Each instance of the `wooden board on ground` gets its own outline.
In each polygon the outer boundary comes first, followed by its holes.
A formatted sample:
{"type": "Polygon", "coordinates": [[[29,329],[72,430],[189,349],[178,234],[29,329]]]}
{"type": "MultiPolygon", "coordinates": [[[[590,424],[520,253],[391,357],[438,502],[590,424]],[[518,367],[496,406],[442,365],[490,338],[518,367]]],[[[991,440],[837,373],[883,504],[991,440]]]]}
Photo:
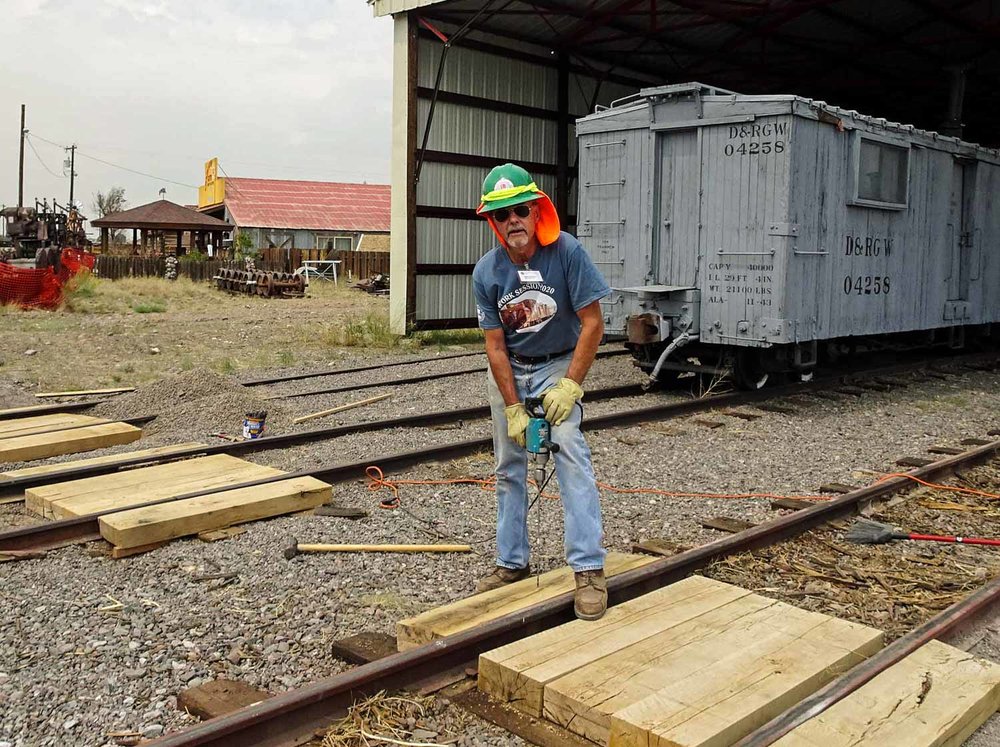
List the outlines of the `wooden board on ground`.
{"type": "Polygon", "coordinates": [[[397,647],[395,636],[383,633],[364,632],[334,641],[331,645],[331,650],[334,655],[343,660],[355,664],[366,664],[396,653],[397,647]]]}
{"type": "Polygon", "coordinates": [[[612,608],[599,622],[574,621],[480,656],[480,688],[533,714],[540,714],[575,733],[598,742],[625,746],[658,744],[727,746],[882,646],[881,632],[799,609],[720,582],[695,576],[612,608]]]}
{"type": "Polygon", "coordinates": [[[540,747],[594,747],[593,743],[549,722],[532,716],[490,698],[481,692],[473,689],[451,699],[455,704],[525,740],[530,744],[540,747]]]}
{"type": "MultiPolygon", "coordinates": [[[[534,576],[501,588],[475,595],[428,611],[397,623],[397,643],[400,651],[407,650],[517,611],[574,590],[574,577],[571,568],[564,567],[540,575],[536,580],[534,576]]],[[[657,561],[651,556],[609,553],[605,559],[605,572],[608,577],[657,561]]]]}
{"type": "Polygon", "coordinates": [[[272,697],[270,693],[255,688],[240,681],[223,679],[216,679],[182,691],[177,696],[177,707],[204,720],[227,714],[245,707],[272,697]]]}
{"type": "Polygon", "coordinates": [[[0,462],[11,462],[28,461],[66,454],[83,452],[137,441],[142,436],[142,429],[128,424],[117,422],[110,422],[45,433],[41,433],[0,440],[0,462]]]}
{"type": "Polygon", "coordinates": [[[332,492],[330,485],[311,477],[298,477],[265,484],[223,491],[198,497],[177,500],[146,507],[126,510],[103,516],[99,519],[100,532],[104,538],[120,549],[136,547],[196,534],[213,529],[285,514],[320,505],[330,500],[332,492]]]}
{"type": "Polygon", "coordinates": [[[192,448],[206,446],[196,441],[178,444],[83,459],[52,463],[0,473],[0,505],[24,500],[24,490],[15,490],[11,488],[6,488],[4,484],[16,479],[43,475],[84,466],[111,464],[139,457],[148,458],[152,461],[160,459],[173,453],[192,448]]]}
{"type": "Polygon", "coordinates": [[[147,467],[32,488],[25,492],[25,504],[27,509],[48,518],[61,519],[93,513],[126,508],[140,504],[202,490],[211,489],[283,474],[281,470],[254,464],[229,455],[218,454],[183,461],[147,467]]]}
{"type": "Polygon", "coordinates": [[[89,425],[93,425],[110,422],[108,420],[89,416],[69,413],[55,413],[43,415],[0,421],[0,439],[6,439],[21,436],[43,433],[89,425]]]}
{"type": "Polygon", "coordinates": [[[931,641],[882,673],[853,693],[776,742],[779,747],[938,747],[960,745],[1000,707],[1000,665],[976,657],[938,641],[931,641]]]}

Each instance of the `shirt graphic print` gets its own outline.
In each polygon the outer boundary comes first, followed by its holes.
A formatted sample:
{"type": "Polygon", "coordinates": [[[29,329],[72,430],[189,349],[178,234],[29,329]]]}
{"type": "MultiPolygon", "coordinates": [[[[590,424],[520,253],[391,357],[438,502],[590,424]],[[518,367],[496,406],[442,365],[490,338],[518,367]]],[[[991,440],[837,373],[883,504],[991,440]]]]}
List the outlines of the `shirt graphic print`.
{"type": "Polygon", "coordinates": [[[505,328],[517,334],[537,332],[552,320],[558,311],[558,304],[553,297],[555,289],[540,283],[528,283],[501,298],[498,305],[501,322],[505,328]]]}

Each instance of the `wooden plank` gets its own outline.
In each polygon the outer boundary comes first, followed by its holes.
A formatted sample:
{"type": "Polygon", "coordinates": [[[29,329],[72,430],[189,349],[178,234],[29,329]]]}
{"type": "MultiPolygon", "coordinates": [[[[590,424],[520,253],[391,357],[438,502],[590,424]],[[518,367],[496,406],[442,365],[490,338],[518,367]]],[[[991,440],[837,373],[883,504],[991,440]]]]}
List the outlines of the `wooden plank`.
{"type": "Polygon", "coordinates": [[[1000,707],[1000,665],[976,657],[938,641],[931,641],[870,681],[853,693],[776,742],[781,747],[958,747],[1000,707]]]}
{"type": "Polygon", "coordinates": [[[720,421],[713,420],[706,418],[695,418],[691,421],[694,423],[710,429],[714,429],[722,427],[724,423],[720,421]]]}
{"type": "MultiPolygon", "coordinates": [[[[573,572],[570,568],[564,567],[540,575],[537,579],[533,577],[439,607],[397,623],[397,640],[400,652],[477,625],[571,591],[575,588],[573,572]]],[[[655,561],[653,557],[609,552],[605,560],[605,572],[608,577],[655,561]]]]}
{"type": "Polygon", "coordinates": [[[702,527],[730,533],[737,533],[756,526],[754,523],[731,517],[721,516],[705,518],[700,521],[702,527]]]}
{"type": "Polygon", "coordinates": [[[543,697],[543,715],[588,739],[606,744],[613,732],[615,745],[658,744],[727,746],[882,646],[882,632],[751,594],[602,658],[546,685],[543,697]]]}
{"type": "Polygon", "coordinates": [[[78,467],[105,464],[111,464],[138,457],[162,457],[177,452],[192,448],[206,446],[199,442],[186,442],[183,443],[95,457],[47,464],[8,471],[0,474],[0,488],[7,481],[24,477],[35,476],[78,467]]]}
{"type": "Polygon", "coordinates": [[[103,516],[99,520],[100,531],[103,537],[119,548],[129,548],[191,535],[218,528],[280,515],[325,503],[330,499],[332,492],[331,486],[312,477],[300,477],[251,487],[234,489],[193,498],[179,500],[147,507],[127,510],[103,516]]]}
{"type": "Polygon", "coordinates": [[[987,445],[993,442],[987,439],[975,438],[965,438],[960,441],[960,444],[968,446],[976,446],[987,445]]]}
{"type": "Polygon", "coordinates": [[[135,391],[135,387],[120,387],[116,388],[112,388],[85,390],[47,392],[35,393],[35,398],[48,398],[70,396],[76,396],[123,393],[135,391]]]}
{"type": "Polygon", "coordinates": [[[28,461],[66,454],[88,451],[132,442],[139,439],[142,434],[141,428],[122,423],[112,422],[76,428],[47,434],[43,433],[7,439],[0,441],[0,463],[9,462],[28,461]]]}
{"type": "Polygon", "coordinates": [[[546,685],[602,658],[648,638],[727,606],[750,595],[749,591],[700,576],[692,576],[681,581],[609,609],[601,619],[593,622],[576,620],[482,654],[479,659],[479,688],[494,698],[536,716],[542,715],[544,689],[546,685]]]}
{"type": "Polygon", "coordinates": [[[177,694],[177,706],[179,710],[185,711],[204,720],[227,714],[272,697],[270,693],[260,690],[240,681],[229,680],[220,678],[206,682],[196,687],[183,690],[177,694]]]}
{"type": "Polygon", "coordinates": [[[93,425],[110,422],[106,419],[98,418],[89,416],[69,413],[55,413],[53,414],[0,421],[0,439],[6,439],[15,437],[55,431],[87,425],[93,425]]]}
{"type": "MultiPolygon", "coordinates": [[[[32,416],[38,413],[48,414],[53,407],[53,403],[47,403],[28,406],[23,406],[4,409],[0,409],[0,418],[9,419],[18,416],[32,416]]],[[[101,403],[101,400],[96,400],[91,404],[96,405],[101,403]]]]}
{"type": "Polygon", "coordinates": [[[158,500],[200,490],[211,489],[283,474],[281,470],[255,464],[227,455],[220,454],[167,464],[159,465],[29,489],[25,494],[25,507],[48,518],[60,519],[128,507],[154,500],[158,500]]]}
{"type": "Polygon", "coordinates": [[[747,421],[752,421],[763,417],[758,413],[748,412],[732,409],[727,410],[722,410],[723,414],[728,416],[747,421]]]}

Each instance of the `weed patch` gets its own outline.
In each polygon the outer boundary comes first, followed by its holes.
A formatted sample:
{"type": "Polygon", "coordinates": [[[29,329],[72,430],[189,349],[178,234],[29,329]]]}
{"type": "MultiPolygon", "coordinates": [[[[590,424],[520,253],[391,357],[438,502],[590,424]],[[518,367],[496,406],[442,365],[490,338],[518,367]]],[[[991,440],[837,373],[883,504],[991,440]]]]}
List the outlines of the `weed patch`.
{"type": "Polygon", "coordinates": [[[162,313],[166,311],[166,304],[160,300],[151,300],[134,303],[132,307],[133,311],[140,314],[153,313],[162,313]]]}

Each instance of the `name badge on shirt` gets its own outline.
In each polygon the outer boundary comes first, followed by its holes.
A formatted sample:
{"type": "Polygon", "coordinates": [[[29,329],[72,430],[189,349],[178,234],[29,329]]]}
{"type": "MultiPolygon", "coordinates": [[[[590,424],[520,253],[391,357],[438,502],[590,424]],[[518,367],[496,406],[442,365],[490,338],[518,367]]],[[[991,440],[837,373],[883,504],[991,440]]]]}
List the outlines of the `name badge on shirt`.
{"type": "Polygon", "coordinates": [[[535,282],[542,282],[543,278],[541,273],[536,270],[519,270],[517,274],[522,283],[535,282]]]}

